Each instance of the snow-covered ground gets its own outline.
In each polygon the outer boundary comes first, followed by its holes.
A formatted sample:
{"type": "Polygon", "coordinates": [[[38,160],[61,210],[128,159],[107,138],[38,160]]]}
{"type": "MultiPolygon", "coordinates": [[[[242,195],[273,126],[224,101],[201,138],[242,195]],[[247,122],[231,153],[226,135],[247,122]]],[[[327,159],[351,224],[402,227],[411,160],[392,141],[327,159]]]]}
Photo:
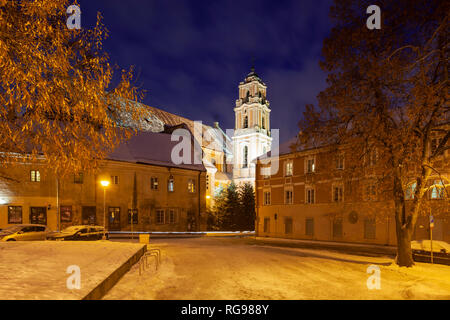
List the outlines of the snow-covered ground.
{"type": "Polygon", "coordinates": [[[81,299],[139,250],[143,246],[135,243],[122,243],[106,241],[90,241],[86,242],[78,241],[20,241],[16,242],[0,242],[0,299],[81,299]],[[65,273],[70,265],[76,265],[80,267],[81,289],[68,289],[66,283],[71,274],[65,273]]]}
{"type": "Polygon", "coordinates": [[[162,265],[157,272],[152,267],[140,276],[137,264],[128,272],[104,298],[111,299],[295,299],[450,299],[450,266],[417,263],[413,268],[398,268],[390,257],[366,257],[320,250],[275,247],[252,244],[245,239],[223,239],[199,238],[197,239],[164,239],[152,240],[150,247],[161,248],[163,252],[162,265]],[[380,268],[381,289],[368,290],[366,281],[371,275],[366,272],[369,265],[376,265],[380,268]]]}

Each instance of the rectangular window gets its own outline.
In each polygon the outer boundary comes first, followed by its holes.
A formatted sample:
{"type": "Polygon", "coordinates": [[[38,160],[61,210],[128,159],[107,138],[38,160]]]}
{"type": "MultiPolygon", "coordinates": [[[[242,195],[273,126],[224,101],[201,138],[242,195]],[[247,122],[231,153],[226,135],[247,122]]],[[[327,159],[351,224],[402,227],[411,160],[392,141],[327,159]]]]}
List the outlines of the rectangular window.
{"type": "Polygon", "coordinates": [[[188,181],[188,192],[190,193],[194,193],[195,191],[195,184],[194,180],[190,179],[188,181]]]}
{"type": "Polygon", "coordinates": [[[312,218],[307,218],[305,221],[305,234],[308,236],[313,236],[314,234],[314,219],[312,218]]]}
{"type": "Polygon", "coordinates": [[[8,206],[8,224],[21,224],[22,222],[22,207],[20,206],[8,206]]]}
{"type": "Polygon", "coordinates": [[[175,224],[176,222],[176,211],[172,209],[171,208],[168,212],[168,218],[167,220],[169,224],[175,224]]]}
{"type": "Polygon", "coordinates": [[[338,155],[337,154],[336,161],[336,169],[341,170],[345,169],[344,168],[344,155],[342,154],[338,155]]]}
{"type": "Polygon", "coordinates": [[[156,224],[164,224],[165,222],[165,217],[164,210],[156,210],[156,224]]]}
{"type": "Polygon", "coordinates": [[[375,218],[369,218],[367,216],[364,220],[364,238],[367,239],[375,239],[376,237],[376,229],[375,218]]]}
{"type": "Polygon", "coordinates": [[[269,233],[270,231],[270,218],[264,218],[264,231],[265,233],[269,233]]]}
{"type": "Polygon", "coordinates": [[[315,171],[315,159],[313,158],[307,159],[307,163],[306,161],[307,167],[307,173],[314,173],[315,171]]]}
{"type": "Polygon", "coordinates": [[[118,185],[119,183],[119,177],[117,176],[111,176],[111,183],[115,185],[118,185]]]}
{"type": "Polygon", "coordinates": [[[30,173],[30,181],[33,182],[40,182],[40,171],[36,170],[31,170],[30,173]]]}
{"type": "Polygon", "coordinates": [[[72,222],[72,206],[61,206],[60,209],[60,219],[62,223],[72,222]]]}
{"type": "Polygon", "coordinates": [[[158,180],[158,178],[156,177],[152,177],[151,180],[151,190],[158,190],[159,185],[158,180]]]}
{"type": "Polygon", "coordinates": [[[128,209],[128,224],[131,224],[131,221],[133,221],[133,224],[138,224],[138,209],[128,209]]]}
{"type": "Polygon", "coordinates": [[[306,191],[306,203],[309,204],[314,204],[315,202],[315,190],[312,188],[308,188],[306,191]]]}
{"type": "Polygon", "coordinates": [[[414,199],[414,196],[417,184],[418,183],[414,182],[406,187],[405,194],[405,198],[406,200],[410,200],[414,199]]]}
{"type": "Polygon", "coordinates": [[[76,173],[78,174],[74,174],[74,183],[77,184],[83,184],[84,178],[84,177],[83,173],[76,173]]]}
{"type": "Polygon", "coordinates": [[[172,178],[171,177],[168,181],[168,192],[174,192],[174,179],[172,178]]]}
{"type": "Polygon", "coordinates": [[[333,220],[333,237],[337,238],[341,238],[343,235],[343,229],[342,218],[337,218],[333,220]]]}
{"type": "Polygon", "coordinates": [[[293,191],[291,190],[285,190],[285,204],[292,204],[293,202],[293,191]]]}
{"type": "Polygon", "coordinates": [[[430,199],[434,200],[443,199],[444,197],[444,186],[442,181],[438,180],[434,180],[431,188],[429,192],[430,198],[430,199]]]}
{"type": "Polygon", "coordinates": [[[266,205],[270,205],[271,203],[271,192],[269,191],[265,191],[264,193],[264,197],[263,197],[264,199],[263,204],[266,205]]]}
{"type": "Polygon", "coordinates": [[[291,161],[287,161],[285,167],[285,176],[292,176],[293,174],[293,162],[291,161]]]}
{"type": "Polygon", "coordinates": [[[286,217],[285,220],[285,234],[292,234],[293,230],[293,222],[292,218],[288,217],[286,217]]]}
{"type": "Polygon", "coordinates": [[[343,200],[343,187],[341,186],[334,186],[333,189],[333,202],[342,202],[343,200]]]}
{"type": "MultiPolygon", "coordinates": [[[[109,207],[108,210],[108,216],[109,228],[114,229],[116,229],[120,227],[120,207],[109,207]]],[[[133,215],[133,220],[134,218],[134,213],[133,215]]]]}
{"type": "Polygon", "coordinates": [[[33,224],[41,224],[46,225],[47,223],[47,208],[45,207],[30,207],[30,223],[33,224]]]}

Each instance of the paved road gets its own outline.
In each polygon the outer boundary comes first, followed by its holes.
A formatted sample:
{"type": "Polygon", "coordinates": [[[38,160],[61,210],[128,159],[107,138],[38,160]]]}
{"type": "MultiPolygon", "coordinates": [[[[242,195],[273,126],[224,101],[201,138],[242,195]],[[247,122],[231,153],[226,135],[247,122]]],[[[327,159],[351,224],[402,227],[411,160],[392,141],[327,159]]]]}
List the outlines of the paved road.
{"type": "Polygon", "coordinates": [[[152,268],[140,276],[136,265],[104,298],[107,299],[296,299],[450,299],[450,267],[419,264],[412,269],[399,268],[394,265],[391,257],[368,257],[318,250],[264,246],[256,244],[249,239],[239,239],[227,238],[221,239],[200,238],[196,239],[165,239],[153,240],[151,246],[163,249],[163,264],[157,272],[152,268]],[[368,274],[366,269],[371,265],[380,266],[381,276],[381,290],[368,290],[367,285],[368,274]]]}

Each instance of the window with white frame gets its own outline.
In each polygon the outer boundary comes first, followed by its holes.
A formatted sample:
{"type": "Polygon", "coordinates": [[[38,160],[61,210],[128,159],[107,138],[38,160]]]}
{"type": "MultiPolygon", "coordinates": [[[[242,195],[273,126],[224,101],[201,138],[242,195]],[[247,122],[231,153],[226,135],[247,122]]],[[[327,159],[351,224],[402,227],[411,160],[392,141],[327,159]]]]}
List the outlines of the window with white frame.
{"type": "Polygon", "coordinates": [[[168,187],[168,192],[174,192],[174,180],[173,176],[170,176],[168,180],[168,184],[167,189],[168,187]]]}
{"type": "Polygon", "coordinates": [[[159,185],[158,178],[156,177],[151,177],[151,190],[158,190],[159,185]]]}
{"type": "Polygon", "coordinates": [[[269,191],[264,191],[263,194],[263,204],[266,205],[270,205],[271,203],[271,192],[269,191]]]}
{"type": "Polygon", "coordinates": [[[285,164],[285,176],[292,176],[293,174],[293,164],[292,160],[287,160],[285,164]]]}
{"type": "Polygon", "coordinates": [[[335,161],[336,169],[341,170],[345,169],[344,168],[344,155],[342,154],[338,154],[336,157],[335,161]]]}
{"type": "Polygon", "coordinates": [[[309,173],[314,173],[315,171],[315,165],[316,167],[315,161],[315,157],[311,157],[306,159],[306,172],[309,173]]]}
{"type": "Polygon", "coordinates": [[[309,204],[314,204],[315,202],[315,189],[311,187],[307,187],[309,188],[306,188],[306,203],[309,204]]]}
{"type": "Polygon", "coordinates": [[[333,202],[338,203],[343,201],[344,190],[342,185],[334,185],[333,188],[332,192],[333,194],[333,202]]]}
{"type": "Polygon", "coordinates": [[[38,170],[31,170],[30,173],[30,181],[33,182],[40,182],[40,171],[38,170]]]}
{"type": "Polygon", "coordinates": [[[156,224],[164,224],[165,222],[165,214],[164,210],[160,209],[158,210],[156,210],[156,224]]]}
{"type": "Polygon", "coordinates": [[[285,204],[292,204],[293,202],[293,192],[292,188],[287,188],[289,189],[285,189],[285,204]]]}

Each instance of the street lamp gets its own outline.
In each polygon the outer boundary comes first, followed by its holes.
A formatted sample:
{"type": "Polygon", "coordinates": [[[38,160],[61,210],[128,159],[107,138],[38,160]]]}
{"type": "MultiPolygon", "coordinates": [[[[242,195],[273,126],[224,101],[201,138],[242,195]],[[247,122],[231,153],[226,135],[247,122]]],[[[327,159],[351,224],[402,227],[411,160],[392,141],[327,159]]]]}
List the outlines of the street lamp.
{"type": "Polygon", "coordinates": [[[111,182],[107,180],[103,180],[99,183],[103,186],[104,194],[104,229],[102,240],[106,240],[106,201],[105,203],[106,195],[106,189],[109,185],[110,183],[111,182]]]}

